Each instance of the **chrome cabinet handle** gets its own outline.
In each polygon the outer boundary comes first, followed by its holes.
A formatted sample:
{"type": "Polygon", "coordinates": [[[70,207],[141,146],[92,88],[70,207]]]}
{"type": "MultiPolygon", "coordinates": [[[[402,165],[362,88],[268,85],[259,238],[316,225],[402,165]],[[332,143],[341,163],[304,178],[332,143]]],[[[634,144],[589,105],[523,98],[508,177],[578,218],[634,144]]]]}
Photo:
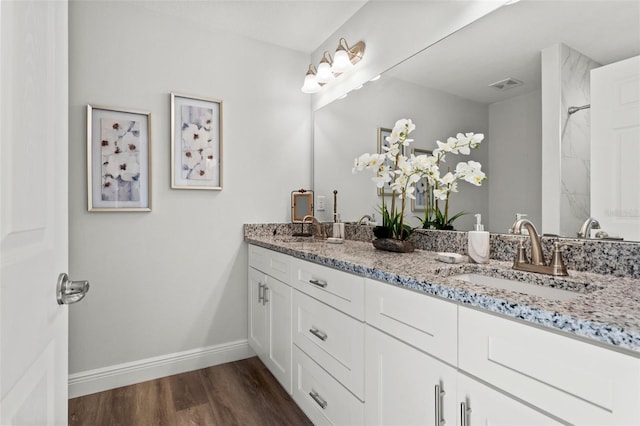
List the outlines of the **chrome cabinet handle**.
{"type": "Polygon", "coordinates": [[[328,335],[315,327],[313,327],[308,331],[318,338],[323,341],[326,341],[328,337],[328,335]]]}
{"type": "Polygon", "coordinates": [[[435,386],[435,426],[443,426],[446,422],[442,417],[442,397],[446,394],[444,390],[443,391],[438,383],[435,386]]]}
{"type": "Polygon", "coordinates": [[[460,405],[460,426],[468,426],[468,417],[471,412],[472,412],[471,408],[468,408],[465,402],[461,402],[460,405]]]}
{"type": "Polygon", "coordinates": [[[56,294],[57,302],[59,305],[76,303],[84,298],[90,287],[88,281],[71,281],[66,273],[61,273],[58,278],[56,290],[56,294]]]}
{"type": "Polygon", "coordinates": [[[263,286],[263,305],[266,305],[267,302],[269,302],[269,300],[267,297],[267,292],[270,290],[268,286],[266,284],[264,285],[263,286]]]}
{"type": "Polygon", "coordinates": [[[323,288],[327,287],[328,283],[326,281],[322,280],[310,279],[309,282],[310,283],[323,288]]]}
{"type": "Polygon", "coordinates": [[[258,295],[258,302],[262,304],[264,304],[264,284],[263,284],[259,282],[258,295]]]}
{"type": "Polygon", "coordinates": [[[314,401],[323,409],[327,409],[325,408],[329,405],[328,404],[313,388],[309,394],[314,401]]]}

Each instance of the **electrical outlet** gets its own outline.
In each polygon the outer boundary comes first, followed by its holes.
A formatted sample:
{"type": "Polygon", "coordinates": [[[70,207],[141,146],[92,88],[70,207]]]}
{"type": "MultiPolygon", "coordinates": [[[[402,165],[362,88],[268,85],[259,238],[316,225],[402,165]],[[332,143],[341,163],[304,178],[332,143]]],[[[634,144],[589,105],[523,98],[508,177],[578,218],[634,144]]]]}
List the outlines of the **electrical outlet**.
{"type": "Polygon", "coordinates": [[[326,197],[324,196],[318,196],[317,201],[316,211],[325,211],[326,197]]]}

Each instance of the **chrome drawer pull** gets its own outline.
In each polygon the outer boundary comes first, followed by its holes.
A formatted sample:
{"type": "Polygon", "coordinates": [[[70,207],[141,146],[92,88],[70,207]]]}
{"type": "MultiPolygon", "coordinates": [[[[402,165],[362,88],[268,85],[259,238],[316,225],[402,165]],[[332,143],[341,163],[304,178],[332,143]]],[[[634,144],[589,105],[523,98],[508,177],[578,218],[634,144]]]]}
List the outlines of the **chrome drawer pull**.
{"type": "Polygon", "coordinates": [[[471,408],[467,408],[467,406],[465,402],[461,402],[460,405],[460,426],[467,426],[469,425],[468,420],[469,415],[472,411],[471,408]]]}
{"type": "Polygon", "coordinates": [[[309,394],[314,401],[323,409],[327,409],[325,408],[329,405],[328,404],[313,388],[309,394]]]}
{"type": "Polygon", "coordinates": [[[319,338],[320,340],[325,341],[327,340],[328,336],[327,334],[321,331],[315,327],[313,327],[308,331],[311,333],[315,336],[319,338]]]}
{"type": "Polygon", "coordinates": [[[322,280],[310,279],[309,282],[310,283],[323,288],[327,287],[328,283],[326,281],[322,280]]]}
{"type": "Polygon", "coordinates": [[[435,426],[443,426],[446,422],[442,417],[442,399],[445,394],[445,391],[441,389],[440,385],[438,383],[435,387],[435,426]]]}

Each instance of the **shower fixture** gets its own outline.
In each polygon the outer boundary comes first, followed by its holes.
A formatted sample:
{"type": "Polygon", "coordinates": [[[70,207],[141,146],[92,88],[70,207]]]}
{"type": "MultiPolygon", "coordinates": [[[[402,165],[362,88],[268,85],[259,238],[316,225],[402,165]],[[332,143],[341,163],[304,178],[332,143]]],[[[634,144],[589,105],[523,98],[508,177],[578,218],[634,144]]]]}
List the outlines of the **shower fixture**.
{"type": "Polygon", "coordinates": [[[571,115],[578,111],[590,108],[591,105],[589,104],[581,106],[580,107],[572,106],[568,108],[568,114],[571,115]]]}

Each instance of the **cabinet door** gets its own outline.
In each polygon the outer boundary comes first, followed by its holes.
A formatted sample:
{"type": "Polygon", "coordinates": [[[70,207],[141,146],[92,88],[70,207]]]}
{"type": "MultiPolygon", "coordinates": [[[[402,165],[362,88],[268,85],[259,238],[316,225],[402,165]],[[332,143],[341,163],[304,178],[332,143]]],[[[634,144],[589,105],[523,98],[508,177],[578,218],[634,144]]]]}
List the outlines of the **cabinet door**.
{"type": "MultiPolygon", "coordinates": [[[[560,423],[545,415],[463,374],[458,374],[457,388],[458,396],[458,414],[457,424],[468,426],[483,425],[502,426],[511,426],[515,425],[526,426],[560,425],[560,423]]],[[[455,424],[452,419],[450,424],[455,424]]]]}
{"type": "Polygon", "coordinates": [[[266,276],[253,268],[249,268],[248,273],[248,303],[249,317],[248,324],[249,328],[248,332],[249,344],[259,357],[264,360],[267,351],[268,333],[266,312],[266,308],[262,301],[263,287],[266,283],[266,276]]]}
{"type": "Polygon", "coordinates": [[[267,277],[266,285],[264,293],[267,320],[268,350],[264,357],[265,363],[269,369],[285,389],[290,395],[292,390],[291,377],[292,330],[291,299],[291,295],[292,289],[287,285],[271,277],[267,277]]]}
{"type": "Polygon", "coordinates": [[[453,368],[418,350],[367,325],[365,337],[366,347],[365,354],[366,384],[365,425],[440,425],[442,419],[449,425],[456,425],[456,373],[453,368]]]}

